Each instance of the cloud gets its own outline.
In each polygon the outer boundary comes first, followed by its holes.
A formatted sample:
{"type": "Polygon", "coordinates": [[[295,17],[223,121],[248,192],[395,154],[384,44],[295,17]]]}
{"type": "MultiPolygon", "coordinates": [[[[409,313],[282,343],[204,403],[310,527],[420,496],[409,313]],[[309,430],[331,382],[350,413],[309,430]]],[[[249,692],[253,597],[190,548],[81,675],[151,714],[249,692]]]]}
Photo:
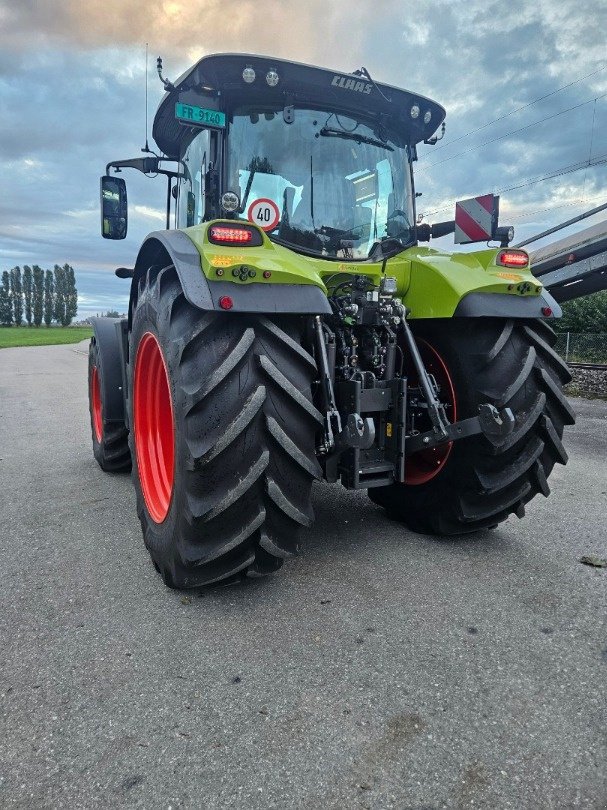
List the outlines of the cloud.
{"type": "Polygon", "coordinates": [[[160,210],[152,208],[148,206],[142,205],[133,205],[133,210],[138,214],[145,218],[157,221],[164,222],[166,215],[165,211],[160,210]]]}
{"type": "Polygon", "coordinates": [[[604,47],[607,13],[605,0],[591,0],[582,6],[572,0],[513,0],[508,5],[498,0],[361,0],[307,0],[162,0],[151,4],[136,0],[0,0],[0,263],[3,268],[18,263],[73,263],[90,296],[124,298],[125,285],[113,277],[112,267],[132,264],[145,233],[163,226],[165,184],[127,172],[130,206],[129,236],[115,244],[99,238],[98,179],[108,160],[140,156],[145,134],[145,43],[149,42],[150,66],[149,107],[151,116],[163,93],[154,71],[155,55],[163,54],[166,75],[174,79],[202,55],[213,52],[258,52],[349,71],[364,64],[376,79],[430,96],[447,108],[447,135],[435,148],[420,147],[416,175],[420,211],[440,211],[439,219],[449,218],[455,199],[499,189],[520,186],[502,194],[502,211],[517,225],[517,237],[542,229],[605,198],[607,178],[606,164],[539,182],[534,181],[559,169],[607,154],[607,99],[592,100],[607,92],[607,56],[604,47]],[[551,92],[546,98],[477,132],[473,131],[551,92]],[[554,95],[555,89],[575,81],[572,86],[554,95]]]}
{"type": "MultiPolygon", "coordinates": [[[[33,42],[82,49],[105,48],[110,42],[117,46],[141,45],[147,41],[164,54],[179,55],[186,65],[206,53],[221,51],[254,51],[292,58],[316,59],[334,53],[344,55],[356,52],[364,25],[370,23],[378,10],[369,3],[347,4],[341,1],[329,4],[320,0],[310,0],[304,5],[296,0],[227,0],[167,0],[153,4],[145,3],[140,0],[110,0],[83,3],[78,0],[28,0],[17,3],[6,0],[3,4],[3,33],[0,37],[0,46],[19,51],[30,48],[33,42]]],[[[400,4],[387,0],[383,4],[385,13],[394,13],[400,4]]]]}

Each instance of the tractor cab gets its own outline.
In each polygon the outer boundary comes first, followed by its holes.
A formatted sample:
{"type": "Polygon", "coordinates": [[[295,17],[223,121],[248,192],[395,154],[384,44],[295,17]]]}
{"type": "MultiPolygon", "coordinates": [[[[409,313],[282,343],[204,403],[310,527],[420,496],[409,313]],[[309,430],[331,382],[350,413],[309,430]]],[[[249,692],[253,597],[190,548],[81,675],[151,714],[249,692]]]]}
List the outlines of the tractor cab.
{"type": "MultiPolygon", "coordinates": [[[[171,187],[167,205],[175,198],[175,227],[188,228],[216,218],[250,221],[261,228],[271,240],[300,253],[331,259],[366,260],[374,256],[383,242],[400,249],[416,243],[415,193],[411,165],[416,156],[416,143],[429,140],[445,118],[444,108],[422,96],[374,82],[364,68],[351,75],[272,58],[243,55],[206,56],[174,84],[163,78],[167,92],[154,119],[153,136],[166,160],[176,161],[177,170],[168,173],[171,187]]],[[[129,165],[149,171],[150,157],[133,161],[118,161],[107,168],[129,165]]],[[[114,238],[122,238],[123,226],[114,238]]]]}

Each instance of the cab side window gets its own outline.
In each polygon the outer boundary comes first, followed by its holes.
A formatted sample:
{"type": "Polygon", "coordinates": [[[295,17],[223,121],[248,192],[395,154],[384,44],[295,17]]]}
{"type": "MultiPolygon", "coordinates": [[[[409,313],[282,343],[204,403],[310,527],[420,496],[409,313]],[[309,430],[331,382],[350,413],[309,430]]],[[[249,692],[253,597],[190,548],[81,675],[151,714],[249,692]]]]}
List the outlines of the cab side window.
{"type": "Polygon", "coordinates": [[[209,166],[210,142],[210,135],[209,130],[202,130],[197,133],[186,148],[181,159],[180,171],[184,175],[178,182],[177,215],[177,228],[190,227],[201,223],[204,219],[205,207],[205,179],[209,166]]]}

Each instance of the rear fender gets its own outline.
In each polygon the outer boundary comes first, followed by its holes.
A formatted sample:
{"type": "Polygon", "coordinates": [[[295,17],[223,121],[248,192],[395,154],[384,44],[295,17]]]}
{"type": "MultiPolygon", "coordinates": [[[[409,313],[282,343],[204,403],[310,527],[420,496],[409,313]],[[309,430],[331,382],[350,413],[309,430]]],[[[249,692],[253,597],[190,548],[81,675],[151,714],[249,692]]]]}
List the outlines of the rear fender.
{"type": "Polygon", "coordinates": [[[561,309],[555,300],[532,274],[528,268],[514,270],[496,265],[495,257],[499,250],[493,249],[475,252],[451,254],[425,248],[418,247],[411,250],[409,256],[412,262],[410,283],[403,300],[410,311],[412,319],[467,317],[501,317],[526,319],[541,318],[553,319],[561,316],[561,309]]]}
{"type": "Polygon", "coordinates": [[[539,318],[552,319],[562,317],[561,307],[547,290],[543,289],[538,296],[516,296],[511,294],[474,292],[465,295],[459,302],[452,317],[489,317],[534,319],[539,318]]]}
{"type": "Polygon", "coordinates": [[[124,319],[101,317],[95,317],[90,319],[98,349],[98,353],[100,368],[100,378],[104,421],[125,424],[124,370],[125,364],[124,360],[122,339],[124,319]]]}
{"type": "Polygon", "coordinates": [[[232,309],[233,313],[244,312],[310,314],[329,314],[331,309],[326,296],[320,288],[310,284],[249,284],[241,286],[227,281],[208,281],[202,270],[200,251],[184,232],[177,230],[156,231],[147,237],[138,254],[131,287],[131,304],[129,310],[129,326],[131,321],[131,307],[136,298],[138,282],[151,265],[163,267],[173,263],[186,299],[193,306],[204,311],[216,310],[223,311],[218,302],[224,295],[232,298],[232,309]]]}

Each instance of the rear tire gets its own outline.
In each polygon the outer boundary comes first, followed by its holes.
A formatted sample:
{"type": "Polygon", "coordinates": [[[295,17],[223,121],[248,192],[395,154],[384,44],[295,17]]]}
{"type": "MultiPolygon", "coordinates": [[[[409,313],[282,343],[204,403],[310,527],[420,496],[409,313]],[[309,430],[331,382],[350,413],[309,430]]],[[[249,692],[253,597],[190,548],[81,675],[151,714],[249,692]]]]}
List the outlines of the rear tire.
{"type": "Polygon", "coordinates": [[[89,346],[88,377],[89,405],[94,456],[101,468],[107,472],[128,472],[131,468],[131,459],[128,441],[128,432],[123,422],[118,423],[104,419],[103,386],[103,376],[96,339],[92,337],[89,346]]]}
{"type": "Polygon", "coordinates": [[[133,305],[128,368],[128,407],[137,507],[146,545],[167,586],[190,589],[215,582],[269,574],[298,552],[299,528],[312,524],[311,486],[321,473],[315,454],[315,438],[323,419],[312,403],[311,385],[317,374],[314,359],[301,345],[302,319],[295,318],[272,321],[266,317],[244,314],[200,311],[187,302],[172,265],[159,271],[153,268],[141,279],[133,305]],[[165,372],[154,359],[152,371],[166,380],[167,393],[148,398],[144,382],[148,372],[138,374],[137,365],[156,355],[159,347],[165,372]],[[171,429],[162,413],[155,421],[154,408],[173,413],[171,429]],[[142,450],[147,435],[152,441],[152,452],[142,450]],[[153,435],[160,435],[155,452],[153,435]]]}
{"type": "Polygon", "coordinates": [[[480,403],[489,402],[499,408],[510,407],[515,415],[515,431],[496,447],[480,435],[454,443],[445,463],[432,479],[419,484],[398,484],[369,490],[370,499],[415,531],[443,535],[456,535],[494,527],[513,513],[522,518],[525,506],[538,492],[547,497],[550,491],[547,481],[555,463],[566,464],[567,456],[561,441],[564,426],[574,424],[575,416],[561,389],[571,378],[568,368],[553,350],[554,334],[546,322],[490,319],[419,322],[415,327],[416,336],[430,344],[443,360],[454,388],[458,420],[477,415],[480,403]]]}

